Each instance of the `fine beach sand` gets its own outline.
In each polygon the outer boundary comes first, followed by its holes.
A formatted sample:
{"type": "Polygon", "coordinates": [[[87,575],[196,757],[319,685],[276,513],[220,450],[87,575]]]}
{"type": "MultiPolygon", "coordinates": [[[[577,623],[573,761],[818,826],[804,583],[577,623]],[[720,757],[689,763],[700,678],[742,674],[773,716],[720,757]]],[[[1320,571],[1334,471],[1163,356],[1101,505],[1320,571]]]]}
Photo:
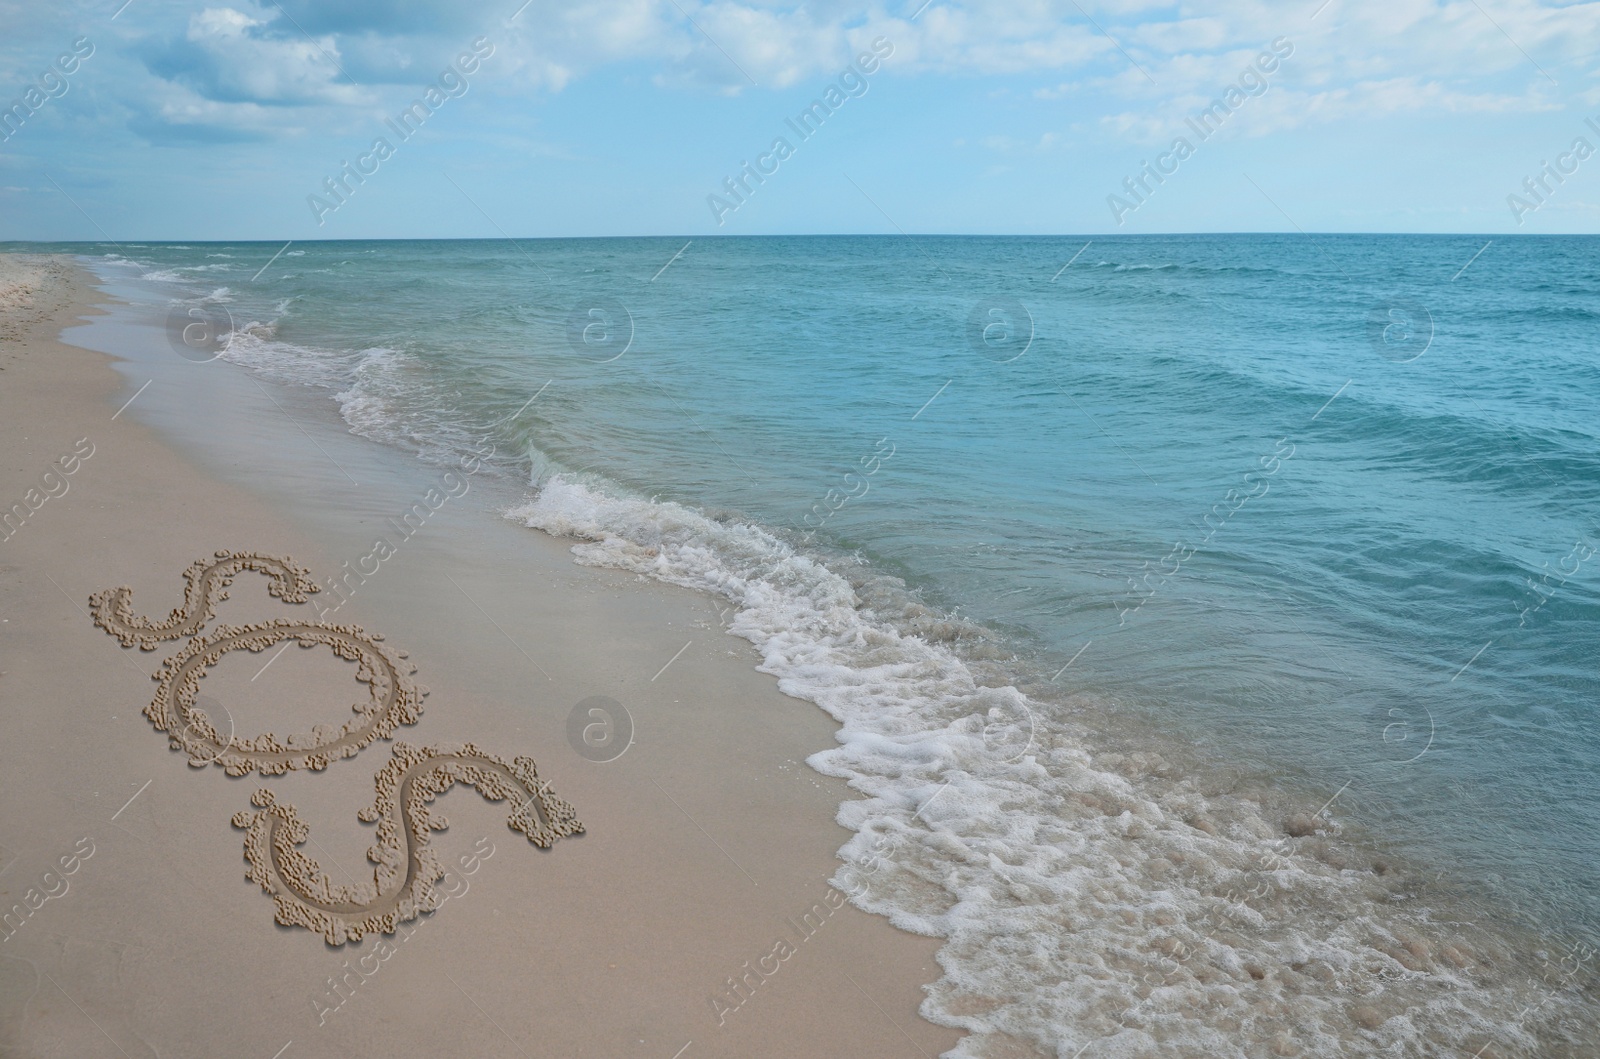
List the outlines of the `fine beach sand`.
{"type": "MultiPolygon", "coordinates": [[[[89,619],[91,593],[131,585],[133,612],[160,620],[182,603],[183,569],[220,549],[291,557],[322,581],[376,534],[379,513],[404,511],[438,470],[417,466],[415,484],[355,468],[358,488],[329,466],[300,463],[306,440],[286,418],[239,425],[265,439],[251,460],[183,452],[121,405],[135,395],[103,355],[56,340],[102,296],[67,259],[0,257],[0,507],[26,512],[0,549],[0,910],[20,906],[0,941],[0,1056],[618,1056],[939,1055],[959,1038],[916,1014],[939,944],[828,898],[845,831],[832,820],[849,789],[808,769],[803,759],[832,745],[834,726],[815,705],[780,695],[747,642],[725,635],[709,600],[680,589],[572,564],[566,543],[500,521],[479,491],[446,506],[328,621],[357,624],[408,656],[428,694],[420,721],[393,737],[416,746],[470,742],[506,760],[526,754],[586,828],[545,851],[506,827],[506,809],[458,786],[435,805],[451,824],[432,841],[447,867],[445,905],[392,937],[332,947],[314,932],[274,924],[272,900],[245,876],[244,833],[229,822],[264,787],[298,808],[312,839],[302,849],[340,883],[366,875],[374,829],[357,821],[392,744],[382,739],[319,772],[228,777],[220,767],[191,767],[142,714],[157,689],[150,675],[183,644],[173,639],[148,652],[123,647],[89,619]],[[611,762],[586,761],[567,741],[567,719],[575,704],[596,694],[622,701],[633,718],[636,745],[611,762]],[[720,1025],[710,1001],[782,942],[792,949],[720,1025]],[[319,497],[316,518],[274,499],[273,489],[319,497]],[[794,926],[817,905],[810,938],[794,926]]],[[[345,723],[359,694],[354,667],[323,648],[226,654],[200,689],[244,736],[345,723]]],[[[262,574],[240,572],[214,621],[236,625],[317,614],[271,597],[262,574]]]]}

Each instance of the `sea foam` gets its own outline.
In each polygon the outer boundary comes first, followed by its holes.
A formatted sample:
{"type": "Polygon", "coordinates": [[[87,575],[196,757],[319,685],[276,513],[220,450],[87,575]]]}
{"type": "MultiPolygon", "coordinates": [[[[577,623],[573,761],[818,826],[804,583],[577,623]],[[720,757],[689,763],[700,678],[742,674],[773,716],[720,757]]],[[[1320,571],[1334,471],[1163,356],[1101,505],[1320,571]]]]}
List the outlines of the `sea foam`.
{"type": "Polygon", "coordinates": [[[1212,792],[1157,752],[1098,753],[1059,706],[1031,700],[1013,686],[987,686],[950,643],[916,633],[901,604],[869,605],[857,585],[763,529],[741,521],[713,519],[677,503],[647,501],[555,472],[507,518],[570,539],[577,562],[634,572],[718,595],[736,606],[728,631],[754,642],[783,693],[814,701],[839,723],[838,746],[807,759],[821,773],[844,778],[862,798],[844,803],[836,819],[853,832],[832,883],[859,905],[914,933],[945,939],[937,958],[944,972],[921,1007],[927,1019],[969,1032],[950,1056],[1075,1056],[1092,1043],[1094,1056],[1246,1056],[1447,1055],[1581,1055],[1582,1032],[1556,1026],[1581,1011],[1572,991],[1539,981],[1534,967],[1509,940],[1406,899],[1404,872],[1340,839],[1337,819],[1302,813],[1287,830],[1258,792],[1212,792]]]}

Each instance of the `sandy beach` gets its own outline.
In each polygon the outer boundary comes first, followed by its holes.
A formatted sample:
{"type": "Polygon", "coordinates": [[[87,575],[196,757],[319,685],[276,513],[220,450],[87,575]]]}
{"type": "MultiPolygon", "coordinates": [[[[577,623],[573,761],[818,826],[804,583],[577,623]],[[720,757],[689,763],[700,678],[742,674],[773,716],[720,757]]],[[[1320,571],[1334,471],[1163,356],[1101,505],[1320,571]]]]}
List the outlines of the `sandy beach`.
{"type": "MultiPolygon", "coordinates": [[[[573,565],[569,545],[486,515],[487,492],[358,438],[326,438],[271,405],[191,408],[195,420],[227,423],[230,441],[188,452],[135,411],[174,383],[164,377],[142,396],[104,355],[57,340],[102,297],[67,258],[0,258],[0,501],[8,511],[0,551],[0,908],[9,909],[0,950],[0,1055],[22,1057],[445,1055],[562,1056],[937,1055],[959,1039],[917,1015],[937,944],[856,909],[829,887],[847,831],[832,821],[850,791],[804,766],[805,757],[832,744],[833,724],[812,704],[781,695],[747,642],[726,635],[708,598],[629,575],[573,565]],[[418,716],[321,767],[239,776],[174,749],[143,712],[162,690],[151,676],[185,645],[182,635],[126,648],[91,619],[91,595],[129,585],[131,613],[159,621],[184,604],[184,570],[220,551],[293,559],[321,583],[366,560],[343,599],[325,589],[299,605],[273,595],[262,572],[241,570],[204,631],[287,619],[331,622],[376,634],[425,696],[418,716]],[[317,861],[333,889],[371,887],[376,828],[357,821],[397,740],[414,747],[475,746],[503,761],[531,757],[548,792],[572,806],[584,829],[540,849],[506,824],[511,807],[459,786],[433,806],[440,906],[398,927],[333,946],[317,931],[274,923],[274,901],[246,876],[245,832],[232,821],[266,788],[310,829],[301,853],[317,861]],[[632,744],[612,759],[568,736],[575,706],[600,695],[627,711],[598,721],[632,726],[632,744]],[[372,548],[423,497],[427,522],[379,560],[372,548]]],[[[354,663],[324,646],[277,643],[219,654],[207,668],[197,701],[247,772],[252,738],[344,725],[367,696],[354,663]]]]}
{"type": "Polygon", "coordinates": [[[1600,267],[1600,135],[1592,3],[1018,4],[947,0],[860,5],[755,2],[178,4],[117,1],[7,7],[0,196],[0,1059],[449,1055],[613,1059],[1600,1059],[1600,267]]]}
{"type": "MultiPolygon", "coordinates": [[[[122,255],[0,255],[0,806],[0,1056],[420,1055],[595,1056],[1212,1056],[1587,1056],[1593,1035],[1593,949],[1508,880],[1499,899],[1388,827],[1379,788],[1352,772],[1326,780],[1184,740],[1186,717],[1139,714],[1101,681],[1119,647],[1034,674],[995,635],[895,577],[885,555],[816,551],[731,504],[696,504],[594,463],[563,464],[546,451],[575,436],[601,461],[627,453],[666,459],[677,474],[757,477],[736,432],[702,431],[713,457],[670,448],[705,424],[673,396],[661,337],[615,364],[532,325],[519,278],[433,288],[439,260],[493,258],[477,244],[401,247],[313,245],[260,287],[222,246],[173,246],[174,269],[122,255]],[[624,408],[614,443],[595,432],[613,400],[624,408]],[[652,401],[669,417],[640,431],[652,401]]],[[[937,431],[909,420],[861,461],[877,512],[937,431]]],[[[1394,778],[1444,750],[1399,701],[1369,733],[1394,778]]],[[[696,391],[720,381],[692,372],[672,384],[705,416],[735,411],[696,391]]]]}

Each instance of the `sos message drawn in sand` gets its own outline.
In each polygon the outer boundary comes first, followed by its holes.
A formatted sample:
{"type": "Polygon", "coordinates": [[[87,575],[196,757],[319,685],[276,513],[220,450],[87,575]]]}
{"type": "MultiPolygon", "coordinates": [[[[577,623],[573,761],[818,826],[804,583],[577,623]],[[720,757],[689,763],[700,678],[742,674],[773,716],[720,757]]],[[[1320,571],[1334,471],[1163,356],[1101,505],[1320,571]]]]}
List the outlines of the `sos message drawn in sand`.
{"type": "MultiPolygon", "coordinates": [[[[288,559],[243,552],[217,552],[214,558],[198,560],[187,569],[184,602],[160,623],[133,613],[129,587],[100,591],[89,599],[93,622],[127,646],[152,651],[163,641],[190,638],[153,676],[159,688],[144,714],[196,768],[216,763],[230,775],[280,775],[292,769],[322,770],[337,759],[352,757],[373,741],[419,721],[426,691],[411,679],[416,669],[378,636],[355,626],[282,618],[241,626],[220,625],[203,635],[237,573],[254,570],[268,577],[268,594],[286,603],[303,603],[318,587],[308,572],[288,559]],[[326,646],[340,658],[357,663],[357,680],[368,688],[367,698],[352,705],[355,716],[343,725],[320,724],[308,732],[240,738],[231,730],[225,737],[197,701],[201,678],[230,651],[242,649],[257,653],[283,641],[326,646]]],[[[490,801],[512,801],[507,825],[546,849],[558,838],[584,831],[571,805],[554,795],[530,758],[520,756],[508,762],[469,744],[417,748],[397,741],[390,760],[375,776],[376,800],[357,815],[377,827],[377,840],[367,853],[374,867],[371,883],[348,886],[333,882],[315,861],[300,851],[310,832],[292,806],[278,802],[271,789],[259,789],[251,798],[256,810],[237,813],[231,823],[245,832],[246,875],[274,899],[278,923],[315,930],[336,947],[373,931],[392,934],[397,925],[436,909],[444,900],[434,885],[446,872],[429,843],[431,834],[447,825],[428,805],[456,784],[471,786],[490,801]]]]}

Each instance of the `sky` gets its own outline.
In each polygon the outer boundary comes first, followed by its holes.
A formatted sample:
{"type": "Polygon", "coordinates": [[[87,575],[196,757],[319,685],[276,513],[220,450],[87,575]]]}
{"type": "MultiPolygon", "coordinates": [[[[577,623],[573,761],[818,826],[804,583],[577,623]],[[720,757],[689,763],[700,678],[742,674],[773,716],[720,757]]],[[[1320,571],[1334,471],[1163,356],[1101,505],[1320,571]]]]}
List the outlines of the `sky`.
{"type": "Polygon", "coordinates": [[[1523,0],[1120,0],[891,0],[890,4],[743,0],[219,0],[92,0],[42,4],[0,1],[0,240],[199,240],[859,233],[1080,234],[1260,231],[1551,234],[1600,232],[1600,3],[1523,0]]]}

